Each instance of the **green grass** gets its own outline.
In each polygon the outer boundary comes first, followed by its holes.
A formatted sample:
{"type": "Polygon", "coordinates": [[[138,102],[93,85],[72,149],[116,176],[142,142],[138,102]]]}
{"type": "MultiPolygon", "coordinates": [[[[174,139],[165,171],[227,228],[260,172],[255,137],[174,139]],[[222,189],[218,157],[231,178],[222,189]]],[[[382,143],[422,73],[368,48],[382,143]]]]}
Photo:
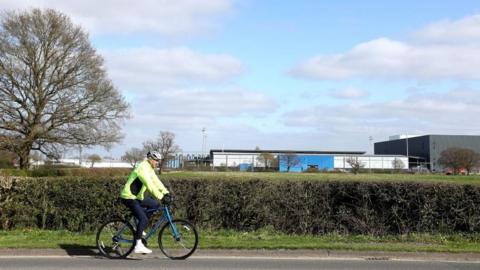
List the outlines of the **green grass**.
{"type": "MultiPolygon", "coordinates": [[[[380,237],[364,235],[348,236],[336,234],[329,234],[320,236],[290,235],[274,232],[270,230],[261,230],[254,232],[239,232],[222,230],[218,231],[200,231],[200,248],[231,249],[318,249],[364,251],[390,251],[413,252],[417,251],[428,252],[471,252],[480,253],[480,234],[461,234],[447,235],[413,234],[397,236],[388,236],[380,237]]],[[[11,231],[0,231],[0,248],[58,248],[67,247],[90,248],[95,247],[95,233],[76,233],[64,231],[18,230],[11,231]]],[[[150,239],[150,246],[157,246],[156,237],[150,239]]]]}
{"type": "Polygon", "coordinates": [[[350,173],[269,173],[247,172],[171,172],[160,175],[160,177],[167,180],[183,178],[194,179],[223,180],[221,179],[248,180],[252,180],[256,179],[282,181],[283,180],[303,180],[326,181],[395,181],[405,181],[437,183],[476,184],[474,185],[480,184],[480,175],[474,175],[464,176],[458,175],[428,174],[403,174],[381,173],[363,173],[355,175],[350,173]]]}
{"type": "MultiPolygon", "coordinates": [[[[273,172],[269,173],[263,172],[240,172],[236,171],[224,172],[209,172],[173,171],[164,173],[160,177],[167,180],[182,179],[221,180],[227,179],[238,180],[256,180],[256,179],[277,181],[294,180],[333,181],[368,181],[372,182],[379,181],[391,181],[395,182],[402,181],[418,182],[441,183],[470,184],[480,185],[480,175],[471,175],[467,176],[459,175],[429,174],[382,173],[361,173],[356,175],[349,173],[287,173],[273,172]]],[[[41,169],[28,171],[11,169],[0,169],[0,176],[4,175],[19,176],[48,176],[50,172],[54,177],[56,173],[64,171],[67,177],[71,176],[98,177],[99,175],[124,177],[129,174],[129,169],[111,169],[105,168],[95,169],[82,168],[80,169],[61,169],[55,170],[41,169]]]]}
{"type": "Polygon", "coordinates": [[[0,248],[60,248],[63,246],[71,245],[86,246],[95,246],[95,233],[77,233],[66,231],[29,230],[14,230],[8,231],[4,230],[0,230],[0,248]]]}
{"type": "Polygon", "coordinates": [[[319,236],[289,235],[269,232],[263,230],[251,233],[244,232],[244,233],[224,231],[209,232],[202,235],[202,247],[231,249],[235,248],[246,249],[315,249],[341,250],[364,251],[396,251],[409,252],[413,251],[436,252],[480,252],[480,235],[443,235],[413,234],[397,236],[386,236],[382,237],[363,235],[350,236],[335,234],[330,234],[319,236]]]}

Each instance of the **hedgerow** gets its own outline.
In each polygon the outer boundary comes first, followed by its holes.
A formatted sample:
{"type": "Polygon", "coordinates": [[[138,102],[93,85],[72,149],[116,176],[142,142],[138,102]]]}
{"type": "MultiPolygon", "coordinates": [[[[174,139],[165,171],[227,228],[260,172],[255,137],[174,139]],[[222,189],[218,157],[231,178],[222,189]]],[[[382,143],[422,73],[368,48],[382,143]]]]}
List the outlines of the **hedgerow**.
{"type": "Polygon", "coordinates": [[[130,173],[131,169],[127,168],[87,168],[73,167],[59,166],[57,167],[53,166],[51,167],[46,166],[42,167],[28,169],[0,169],[0,176],[10,176],[33,177],[46,177],[69,176],[94,177],[103,176],[107,176],[111,177],[118,176],[125,176],[130,173]]]}
{"type": "MultiPolygon", "coordinates": [[[[231,229],[243,231],[255,230],[266,227],[287,233],[304,234],[320,234],[334,232],[345,234],[361,234],[384,235],[418,232],[435,233],[480,232],[480,186],[464,184],[380,181],[336,181],[284,180],[280,181],[257,179],[240,180],[236,179],[220,179],[177,177],[170,176],[163,178],[167,186],[175,194],[174,216],[186,218],[197,224],[200,228],[217,229],[231,229]]],[[[122,216],[128,212],[119,202],[118,195],[126,179],[121,177],[98,176],[100,177],[60,177],[46,178],[0,177],[0,229],[37,228],[53,230],[64,229],[75,231],[87,231],[94,230],[103,222],[115,216],[122,216]]]]}

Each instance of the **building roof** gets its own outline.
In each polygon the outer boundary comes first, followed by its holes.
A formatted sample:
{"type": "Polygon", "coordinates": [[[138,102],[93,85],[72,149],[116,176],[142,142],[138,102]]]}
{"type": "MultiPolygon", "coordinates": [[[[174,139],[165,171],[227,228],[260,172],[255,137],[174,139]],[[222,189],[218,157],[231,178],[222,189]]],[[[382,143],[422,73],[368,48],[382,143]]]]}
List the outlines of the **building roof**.
{"type": "Polygon", "coordinates": [[[294,154],[326,154],[353,155],[361,155],[365,154],[365,151],[305,151],[299,150],[301,151],[295,150],[258,150],[226,149],[214,149],[210,150],[210,156],[214,153],[242,153],[246,154],[265,153],[271,153],[294,154]]]}
{"type": "Polygon", "coordinates": [[[418,138],[431,137],[439,137],[462,138],[476,138],[480,139],[480,135],[458,135],[440,134],[427,134],[423,135],[409,135],[408,138],[404,137],[395,138],[393,137],[400,136],[402,135],[398,135],[390,136],[388,140],[376,142],[374,143],[383,143],[393,141],[404,141],[408,139],[409,141],[412,140],[412,141],[418,138]]]}

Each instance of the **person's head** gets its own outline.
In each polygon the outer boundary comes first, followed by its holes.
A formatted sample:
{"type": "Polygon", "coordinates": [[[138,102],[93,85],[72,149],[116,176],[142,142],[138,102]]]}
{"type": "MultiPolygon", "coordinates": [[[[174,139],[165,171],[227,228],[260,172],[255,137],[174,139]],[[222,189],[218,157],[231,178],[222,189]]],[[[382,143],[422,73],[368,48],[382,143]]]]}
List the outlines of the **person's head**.
{"type": "Polygon", "coordinates": [[[156,168],[158,163],[159,162],[160,162],[162,158],[162,154],[156,151],[149,151],[147,154],[147,158],[149,162],[152,166],[154,168],[156,168]]]}

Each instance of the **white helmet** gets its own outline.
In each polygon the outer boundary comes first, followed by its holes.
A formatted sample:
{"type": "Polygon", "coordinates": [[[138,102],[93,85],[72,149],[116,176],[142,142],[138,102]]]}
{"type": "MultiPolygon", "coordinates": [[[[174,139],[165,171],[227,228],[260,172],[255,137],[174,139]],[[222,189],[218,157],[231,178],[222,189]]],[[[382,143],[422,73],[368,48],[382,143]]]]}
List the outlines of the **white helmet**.
{"type": "Polygon", "coordinates": [[[149,151],[147,154],[147,158],[150,159],[154,160],[159,161],[162,159],[162,154],[157,151],[149,151]]]}

